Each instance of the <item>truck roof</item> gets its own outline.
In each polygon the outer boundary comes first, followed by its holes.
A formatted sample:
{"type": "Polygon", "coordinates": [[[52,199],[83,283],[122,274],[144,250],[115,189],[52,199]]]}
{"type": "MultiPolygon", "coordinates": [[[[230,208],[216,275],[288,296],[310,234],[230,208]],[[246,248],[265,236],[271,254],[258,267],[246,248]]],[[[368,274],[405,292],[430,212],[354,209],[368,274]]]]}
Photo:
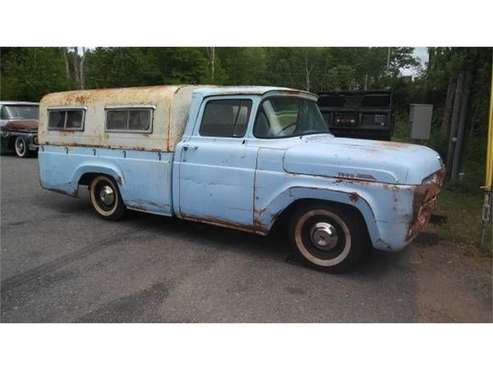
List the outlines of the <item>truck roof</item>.
{"type": "Polygon", "coordinates": [[[312,95],[310,96],[316,97],[316,95],[310,92],[289,88],[284,87],[266,86],[226,86],[222,87],[210,86],[208,87],[201,87],[194,90],[194,93],[199,94],[205,96],[210,96],[229,95],[233,94],[238,95],[264,95],[271,92],[282,92],[312,95]]]}
{"type": "Polygon", "coordinates": [[[192,90],[194,94],[200,95],[204,97],[210,96],[229,95],[233,94],[238,95],[263,95],[270,92],[279,91],[290,93],[305,94],[316,98],[315,94],[305,91],[282,87],[266,86],[225,86],[203,85],[162,85],[158,86],[149,86],[83,90],[77,90],[51,93],[42,98],[42,104],[64,106],[68,104],[81,105],[88,103],[101,103],[114,104],[117,102],[122,104],[137,103],[155,104],[164,98],[171,99],[178,92],[183,89],[192,90]]]}

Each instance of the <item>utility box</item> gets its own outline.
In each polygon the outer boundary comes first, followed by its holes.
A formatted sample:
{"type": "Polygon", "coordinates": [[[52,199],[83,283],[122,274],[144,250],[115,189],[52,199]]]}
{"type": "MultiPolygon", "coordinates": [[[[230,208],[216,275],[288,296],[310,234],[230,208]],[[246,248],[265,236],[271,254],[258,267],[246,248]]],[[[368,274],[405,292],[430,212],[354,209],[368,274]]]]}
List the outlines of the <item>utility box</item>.
{"type": "Polygon", "coordinates": [[[429,104],[410,104],[410,113],[409,117],[411,128],[411,139],[424,140],[429,140],[430,136],[431,128],[431,124],[433,109],[433,105],[429,104]]]}

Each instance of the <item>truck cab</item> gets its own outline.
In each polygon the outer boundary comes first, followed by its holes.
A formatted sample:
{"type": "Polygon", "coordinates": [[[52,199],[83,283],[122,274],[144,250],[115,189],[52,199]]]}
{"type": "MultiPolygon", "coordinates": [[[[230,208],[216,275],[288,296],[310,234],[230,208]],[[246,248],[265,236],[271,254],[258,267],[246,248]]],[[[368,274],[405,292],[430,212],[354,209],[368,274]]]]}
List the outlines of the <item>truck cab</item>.
{"type": "Polygon", "coordinates": [[[39,160],[41,186],[76,197],[81,186],[88,186],[91,203],[100,217],[113,220],[120,219],[130,209],[201,222],[267,235],[277,223],[283,223],[295,252],[307,264],[333,272],[343,271],[361,260],[371,248],[394,251],[403,249],[427,223],[438,195],[443,176],[443,166],[437,153],[425,146],[333,137],[317,105],[317,96],[309,92],[285,88],[249,86],[225,87],[184,85],[66,92],[46,95],[41,102],[40,149],[39,160]]]}

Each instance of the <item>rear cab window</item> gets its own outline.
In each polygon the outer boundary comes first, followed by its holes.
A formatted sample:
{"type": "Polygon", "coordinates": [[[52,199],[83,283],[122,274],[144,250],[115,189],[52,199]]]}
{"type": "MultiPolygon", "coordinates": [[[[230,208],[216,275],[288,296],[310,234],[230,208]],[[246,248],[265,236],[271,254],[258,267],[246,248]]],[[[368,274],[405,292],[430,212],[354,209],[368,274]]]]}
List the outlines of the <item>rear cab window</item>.
{"type": "Polygon", "coordinates": [[[51,130],[78,131],[84,131],[85,108],[48,108],[48,129],[51,130]]]}
{"type": "Polygon", "coordinates": [[[200,136],[219,137],[242,137],[245,135],[250,115],[252,104],[251,99],[220,99],[208,101],[205,106],[199,131],[200,136]]]}

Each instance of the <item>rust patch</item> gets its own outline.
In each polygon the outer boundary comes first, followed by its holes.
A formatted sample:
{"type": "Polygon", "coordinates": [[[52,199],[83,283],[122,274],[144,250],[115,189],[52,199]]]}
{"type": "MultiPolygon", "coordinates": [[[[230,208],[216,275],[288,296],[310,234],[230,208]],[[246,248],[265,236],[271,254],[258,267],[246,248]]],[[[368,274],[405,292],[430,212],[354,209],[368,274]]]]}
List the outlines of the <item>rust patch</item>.
{"type": "Polygon", "coordinates": [[[396,148],[403,148],[407,147],[416,146],[415,144],[406,143],[402,142],[384,141],[379,141],[377,142],[379,143],[374,145],[385,147],[396,148]]]}
{"type": "Polygon", "coordinates": [[[267,230],[260,229],[254,225],[253,226],[221,220],[214,217],[206,216],[208,217],[200,218],[196,217],[185,214],[180,214],[179,218],[191,221],[196,222],[204,223],[222,227],[227,228],[263,235],[267,235],[267,230]]]}
{"type": "MultiPolygon", "coordinates": [[[[259,209],[254,209],[253,214],[253,224],[255,229],[258,230],[267,231],[263,225],[262,224],[261,219],[262,215],[268,210],[265,208],[261,208],[259,209]]],[[[277,214],[272,214],[270,218],[270,224],[272,225],[279,215],[276,213],[277,214]]]]}
{"type": "Polygon", "coordinates": [[[154,152],[162,152],[167,153],[159,149],[148,149],[143,147],[121,146],[100,145],[98,144],[86,144],[74,142],[60,143],[54,143],[46,141],[41,143],[42,145],[46,145],[66,147],[73,147],[96,148],[110,149],[127,150],[141,151],[154,152]]]}
{"type": "Polygon", "coordinates": [[[435,209],[439,192],[445,176],[445,170],[443,169],[433,174],[430,182],[419,185],[414,189],[413,204],[413,213],[411,222],[410,222],[406,239],[409,240],[425,228],[431,217],[431,213],[435,209]]]}
{"type": "Polygon", "coordinates": [[[351,192],[350,194],[349,192],[349,199],[350,199],[352,203],[356,203],[359,199],[359,195],[355,192],[351,192]]]}
{"type": "Polygon", "coordinates": [[[84,105],[87,103],[87,97],[82,95],[81,95],[74,97],[74,101],[79,104],[84,105]]]}
{"type": "Polygon", "coordinates": [[[59,189],[51,188],[42,187],[46,190],[52,191],[60,194],[67,195],[73,197],[77,197],[78,195],[78,193],[77,188],[74,192],[70,192],[59,189]]]}

